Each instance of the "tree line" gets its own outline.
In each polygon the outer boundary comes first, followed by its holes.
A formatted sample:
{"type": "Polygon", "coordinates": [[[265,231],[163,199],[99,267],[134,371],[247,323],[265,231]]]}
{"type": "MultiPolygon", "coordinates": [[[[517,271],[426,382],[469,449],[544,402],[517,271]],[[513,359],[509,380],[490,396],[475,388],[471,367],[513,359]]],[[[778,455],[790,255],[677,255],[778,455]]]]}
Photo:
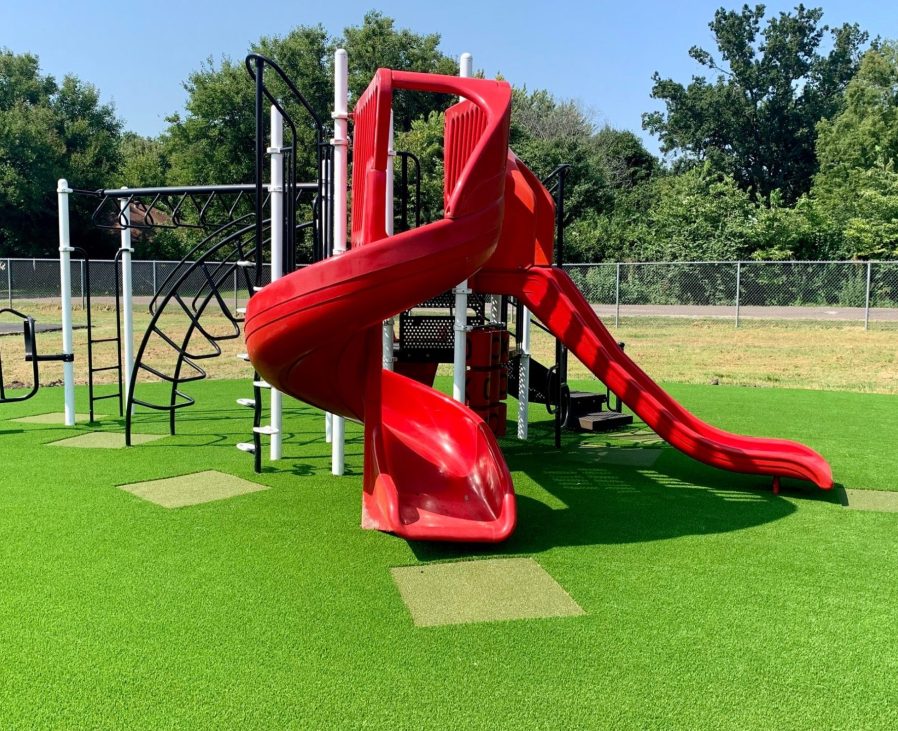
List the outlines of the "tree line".
{"type": "MultiPolygon", "coordinates": [[[[663,158],[652,156],[635,133],[601,125],[576,101],[555,98],[549,91],[514,88],[510,146],[538,175],[545,176],[561,163],[571,164],[566,203],[567,261],[898,258],[898,43],[871,38],[854,23],[829,28],[820,9],[801,6],[769,17],[763,4],[717,11],[709,24],[716,48],[691,47],[689,54],[706,72],[685,83],[655,73],[651,95],[663,108],[643,115],[643,128],[658,138],[663,158]]],[[[185,79],[186,107],[168,117],[165,132],[149,139],[128,131],[93,85],[67,75],[60,83],[41,72],[37,56],[0,51],[0,256],[53,256],[56,246],[55,179],[65,176],[78,189],[246,182],[253,180],[253,87],[240,60],[207,61],[185,79]]],[[[440,51],[440,35],[399,28],[392,18],[370,11],[360,23],[333,37],[321,26],[299,26],[282,36],[263,37],[248,49],[276,59],[324,120],[332,102],[332,57],[337,46],[349,51],[351,97],[358,98],[378,67],[455,74],[457,61],[440,51]]],[[[412,152],[422,161],[422,216],[429,221],[442,215],[442,128],[449,97],[399,92],[394,101],[397,149],[412,152]]],[[[108,255],[115,248],[115,238],[91,226],[90,213],[97,200],[75,196],[72,213],[73,236],[96,256],[108,255]]],[[[136,237],[139,256],[177,258],[191,242],[189,231],[164,231],[136,237]]],[[[298,109],[298,169],[304,180],[316,178],[314,130],[298,109]]]]}

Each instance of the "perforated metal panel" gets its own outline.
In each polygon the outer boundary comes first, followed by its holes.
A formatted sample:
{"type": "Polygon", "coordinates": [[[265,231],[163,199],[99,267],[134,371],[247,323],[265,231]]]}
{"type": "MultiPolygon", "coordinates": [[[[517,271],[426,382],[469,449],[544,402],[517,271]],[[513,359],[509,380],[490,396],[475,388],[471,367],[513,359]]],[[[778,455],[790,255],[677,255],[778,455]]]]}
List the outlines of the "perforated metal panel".
{"type": "MultiPolygon", "coordinates": [[[[399,346],[396,356],[400,362],[428,362],[449,363],[453,362],[454,333],[453,335],[455,297],[451,290],[418,305],[414,310],[446,310],[449,314],[414,314],[410,311],[401,313],[399,319],[399,346]]],[[[469,326],[483,325],[485,321],[486,297],[480,293],[468,295],[468,309],[474,314],[469,314],[468,321],[469,326]]]]}

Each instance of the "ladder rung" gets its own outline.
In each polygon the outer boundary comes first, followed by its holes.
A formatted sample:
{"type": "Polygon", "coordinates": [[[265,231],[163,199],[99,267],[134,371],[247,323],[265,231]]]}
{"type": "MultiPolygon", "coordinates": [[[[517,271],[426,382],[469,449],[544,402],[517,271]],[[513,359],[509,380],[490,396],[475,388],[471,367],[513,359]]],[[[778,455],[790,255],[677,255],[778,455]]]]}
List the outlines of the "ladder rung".
{"type": "Polygon", "coordinates": [[[270,389],[271,387],[272,386],[265,381],[263,380],[257,380],[252,382],[254,387],[270,389]]]}
{"type": "Polygon", "coordinates": [[[241,406],[255,408],[255,399],[247,398],[238,398],[236,401],[237,404],[241,406]]]}
{"type": "Polygon", "coordinates": [[[247,362],[251,361],[247,353],[239,353],[236,357],[247,362]]]}
{"type": "Polygon", "coordinates": [[[111,342],[118,342],[118,338],[114,337],[109,338],[95,339],[90,340],[90,344],[95,344],[111,342]]]}
{"type": "Polygon", "coordinates": [[[244,307],[237,307],[236,310],[236,314],[245,315],[246,313],[246,308],[244,307]]]}
{"type": "Polygon", "coordinates": [[[119,366],[113,365],[114,366],[109,366],[97,368],[92,368],[90,372],[94,373],[112,370],[119,370],[119,366]]]}
{"type": "Polygon", "coordinates": [[[246,260],[240,260],[236,262],[236,267],[246,268],[250,268],[255,266],[254,262],[246,260]]]}
{"type": "Polygon", "coordinates": [[[265,286],[254,286],[253,289],[254,292],[258,292],[265,288],[263,287],[265,286]]]}
{"type": "Polygon", "coordinates": [[[253,432],[260,434],[269,435],[273,435],[281,433],[276,427],[269,425],[264,425],[266,426],[253,427],[253,432]]]}
{"type": "Polygon", "coordinates": [[[252,454],[255,452],[255,446],[251,443],[242,442],[236,444],[236,448],[241,451],[246,452],[252,454]]]}
{"type": "Polygon", "coordinates": [[[121,393],[114,393],[106,395],[98,396],[93,396],[91,400],[96,401],[107,399],[114,398],[121,398],[121,393]]]}

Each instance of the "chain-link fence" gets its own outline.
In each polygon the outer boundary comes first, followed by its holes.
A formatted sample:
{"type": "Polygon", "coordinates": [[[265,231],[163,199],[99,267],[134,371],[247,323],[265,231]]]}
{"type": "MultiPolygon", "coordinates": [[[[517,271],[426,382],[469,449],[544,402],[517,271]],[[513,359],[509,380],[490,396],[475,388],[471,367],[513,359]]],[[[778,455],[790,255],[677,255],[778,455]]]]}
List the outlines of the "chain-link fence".
{"type": "Polygon", "coordinates": [[[855,321],[867,327],[876,322],[898,323],[898,262],[845,262],[803,261],[769,262],[750,261],[746,262],[668,262],[575,264],[564,267],[600,315],[619,323],[621,316],[731,318],[737,327],[742,319],[813,320],[855,321]]]}
{"type": "MultiPolygon", "coordinates": [[[[10,307],[26,302],[53,302],[60,298],[60,276],[59,261],[55,259],[0,259],[0,296],[6,295],[1,302],[10,307]]],[[[120,270],[120,263],[110,260],[92,260],[89,265],[89,272],[85,271],[86,264],[83,260],[73,259],[71,266],[72,298],[83,305],[86,299],[86,280],[90,281],[90,294],[94,302],[112,301],[116,291],[116,270],[120,270]]],[[[244,302],[249,296],[245,278],[240,271],[226,271],[229,266],[207,261],[205,269],[195,268],[178,289],[183,297],[191,297],[208,290],[207,274],[215,281],[222,295],[235,303],[244,302]]],[[[165,289],[188,270],[188,263],[179,267],[179,261],[132,261],[133,298],[136,304],[146,305],[158,291],[165,289]]],[[[263,285],[271,281],[270,264],[263,266],[263,285]]],[[[250,269],[250,280],[255,276],[250,269]]]]}
{"type": "MultiPolygon", "coordinates": [[[[571,264],[565,268],[601,316],[619,321],[622,316],[731,318],[737,327],[742,319],[791,319],[853,321],[869,327],[871,323],[895,323],[898,327],[898,261],[892,262],[656,262],[571,264]]],[[[10,307],[17,302],[58,300],[60,293],[59,262],[54,259],[0,259],[0,295],[10,307]]],[[[173,261],[133,261],[133,293],[136,304],[145,304],[173,278],[186,270],[173,261]]],[[[90,286],[93,299],[114,298],[116,263],[107,259],[90,262],[90,286]]],[[[206,269],[220,284],[221,293],[239,304],[248,298],[243,276],[233,271],[224,276],[215,263],[208,263],[206,269]]],[[[198,268],[191,273],[181,290],[182,296],[194,296],[206,287],[206,274],[198,268]]],[[[73,300],[84,302],[84,261],[72,260],[73,300]]],[[[270,266],[265,266],[263,283],[270,282],[270,266]]]]}

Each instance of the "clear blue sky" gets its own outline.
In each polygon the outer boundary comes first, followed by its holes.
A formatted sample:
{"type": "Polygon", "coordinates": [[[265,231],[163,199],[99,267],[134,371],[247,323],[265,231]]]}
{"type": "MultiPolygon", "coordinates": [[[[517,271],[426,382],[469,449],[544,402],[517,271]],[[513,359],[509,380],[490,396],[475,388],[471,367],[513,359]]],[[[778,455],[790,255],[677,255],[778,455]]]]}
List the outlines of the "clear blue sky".
{"type": "MultiPolygon", "coordinates": [[[[547,1],[493,2],[482,0],[320,0],[269,0],[265,2],[190,0],[130,4],[82,0],[78,2],[51,0],[0,0],[0,45],[16,52],[30,51],[39,55],[44,72],[60,77],[68,71],[98,86],[105,101],[112,101],[128,129],[151,136],[165,129],[164,116],[182,108],[185,97],[181,82],[209,56],[242,58],[251,42],[263,35],[282,34],[297,24],[322,24],[334,35],[346,26],[360,23],[366,10],[375,8],[396,19],[399,27],[442,34],[442,51],[453,56],[467,50],[474,54],[475,66],[490,75],[500,72],[515,85],[548,89],[558,97],[576,98],[595,113],[597,121],[640,133],[654,152],[658,145],[641,131],[641,113],[656,108],[649,96],[653,71],[684,81],[701,70],[686,54],[693,43],[714,49],[708,25],[717,6],[740,7],[742,3],[716,0],[547,1]]],[[[858,22],[874,36],[898,38],[898,4],[884,0],[826,0],[817,4],[812,0],[805,4],[823,6],[825,23],[858,22]]],[[[768,13],[793,8],[795,2],[767,2],[768,13]]]]}

